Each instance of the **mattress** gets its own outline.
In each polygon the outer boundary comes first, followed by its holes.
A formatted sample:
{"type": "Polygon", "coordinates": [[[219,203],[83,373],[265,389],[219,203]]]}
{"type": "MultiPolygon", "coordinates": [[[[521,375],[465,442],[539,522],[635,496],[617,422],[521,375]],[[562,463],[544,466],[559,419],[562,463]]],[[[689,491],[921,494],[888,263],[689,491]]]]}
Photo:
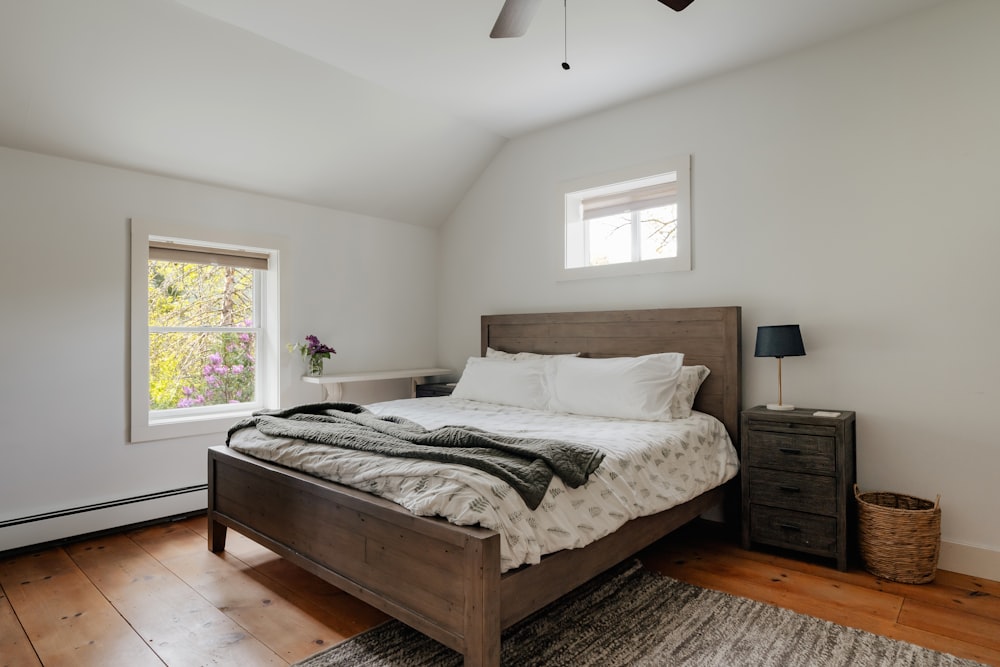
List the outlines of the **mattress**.
{"type": "Polygon", "coordinates": [[[234,450],[377,495],[400,505],[417,515],[442,517],[457,525],[478,525],[501,534],[501,571],[539,562],[543,555],[564,549],[580,548],[609,534],[629,520],[675,507],[733,478],[738,470],[738,456],[722,423],[707,414],[694,412],[690,418],[665,422],[619,420],[548,412],[448,397],[393,400],[366,406],[376,414],[402,416],[430,429],[450,425],[466,425],[505,435],[560,439],[599,447],[607,456],[586,484],[573,490],[554,477],[540,506],[532,512],[508,484],[486,473],[464,466],[395,458],[292,439],[266,436],[251,428],[236,432],[229,444],[234,450]]]}

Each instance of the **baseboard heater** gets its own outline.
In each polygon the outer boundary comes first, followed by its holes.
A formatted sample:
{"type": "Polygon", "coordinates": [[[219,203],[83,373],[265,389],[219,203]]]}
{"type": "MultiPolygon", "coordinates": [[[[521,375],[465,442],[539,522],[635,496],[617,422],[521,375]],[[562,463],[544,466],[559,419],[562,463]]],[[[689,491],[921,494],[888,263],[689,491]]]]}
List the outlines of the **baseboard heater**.
{"type": "Polygon", "coordinates": [[[207,490],[207,484],[201,484],[192,486],[162,491],[121,499],[38,514],[4,521],[0,521],[0,529],[41,521],[64,517],[87,512],[96,511],[153,500],[207,490]]]}
{"type": "MultiPolygon", "coordinates": [[[[99,530],[91,531],[0,551],[0,559],[19,556],[25,554],[64,546],[82,541],[100,538],[115,534],[124,533],[154,525],[182,520],[205,514],[205,508],[183,512],[99,530]]],[[[60,510],[8,520],[0,521],[0,529],[60,518],[177,496],[207,491],[207,483],[99,503],[60,510]]]]}

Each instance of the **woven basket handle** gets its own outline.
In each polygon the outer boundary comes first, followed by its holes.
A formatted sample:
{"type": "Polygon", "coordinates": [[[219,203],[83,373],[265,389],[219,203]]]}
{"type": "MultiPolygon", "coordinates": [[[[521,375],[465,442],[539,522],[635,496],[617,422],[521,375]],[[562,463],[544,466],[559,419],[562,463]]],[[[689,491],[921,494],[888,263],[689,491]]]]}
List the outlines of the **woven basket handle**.
{"type": "MultiPolygon", "coordinates": [[[[854,495],[856,500],[861,501],[860,495],[860,491],[857,483],[853,484],[854,495]]],[[[938,510],[940,503],[940,494],[938,494],[935,500],[933,510],[938,510]]]]}

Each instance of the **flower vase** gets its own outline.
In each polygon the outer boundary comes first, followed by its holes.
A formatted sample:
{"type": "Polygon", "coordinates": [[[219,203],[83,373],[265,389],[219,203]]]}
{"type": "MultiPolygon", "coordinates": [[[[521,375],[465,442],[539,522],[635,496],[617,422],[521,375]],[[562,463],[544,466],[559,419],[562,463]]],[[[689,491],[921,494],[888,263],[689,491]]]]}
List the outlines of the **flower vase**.
{"type": "Polygon", "coordinates": [[[313,356],[309,357],[308,366],[308,376],[321,376],[323,372],[323,363],[324,359],[321,357],[313,356]]]}

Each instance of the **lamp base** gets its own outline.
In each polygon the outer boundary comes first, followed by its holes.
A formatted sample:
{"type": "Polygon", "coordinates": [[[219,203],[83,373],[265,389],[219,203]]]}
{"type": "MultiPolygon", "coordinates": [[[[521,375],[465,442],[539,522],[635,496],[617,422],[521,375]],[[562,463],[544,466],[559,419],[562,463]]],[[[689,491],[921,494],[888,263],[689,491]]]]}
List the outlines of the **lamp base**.
{"type": "Polygon", "coordinates": [[[795,405],[785,404],[767,404],[766,406],[768,410],[783,411],[790,411],[795,409],[795,405]]]}

